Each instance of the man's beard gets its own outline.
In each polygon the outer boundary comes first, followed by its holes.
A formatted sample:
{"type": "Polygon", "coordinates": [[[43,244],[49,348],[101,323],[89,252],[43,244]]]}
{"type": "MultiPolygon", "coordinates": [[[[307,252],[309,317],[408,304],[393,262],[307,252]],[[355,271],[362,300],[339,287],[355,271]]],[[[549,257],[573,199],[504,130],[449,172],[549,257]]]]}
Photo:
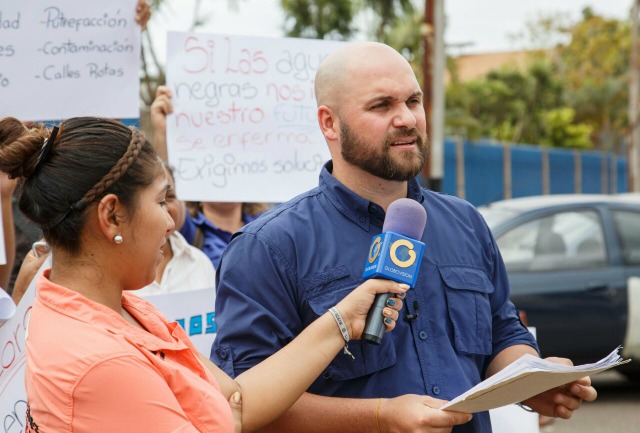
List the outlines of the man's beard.
{"type": "Polygon", "coordinates": [[[388,134],[384,139],[381,147],[373,150],[356,135],[346,122],[342,121],[340,126],[341,138],[341,154],[345,161],[373,175],[389,181],[406,181],[412,179],[420,173],[425,163],[427,150],[426,136],[422,136],[416,128],[404,128],[393,134],[388,134]],[[416,137],[417,151],[400,152],[400,156],[395,159],[390,155],[391,143],[398,137],[410,137],[416,137]]]}

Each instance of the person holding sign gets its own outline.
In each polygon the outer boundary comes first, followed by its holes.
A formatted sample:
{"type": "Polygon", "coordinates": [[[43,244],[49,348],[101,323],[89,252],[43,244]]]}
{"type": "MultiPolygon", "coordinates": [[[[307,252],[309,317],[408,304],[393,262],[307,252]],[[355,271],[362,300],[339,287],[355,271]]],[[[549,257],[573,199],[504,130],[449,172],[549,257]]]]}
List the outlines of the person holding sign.
{"type": "MultiPolygon", "coordinates": [[[[364,266],[375,261],[376,251],[372,238],[381,233],[391,203],[401,199],[414,201],[427,212],[426,228],[416,235],[424,246],[424,255],[418,260],[415,247],[404,263],[397,259],[397,266],[415,266],[418,278],[405,299],[406,306],[395,332],[382,338],[378,345],[360,342],[351,349],[355,359],[339,354],[303,396],[280,420],[263,431],[284,432],[491,432],[488,412],[467,415],[438,408],[526,353],[537,355],[537,343],[519,319],[514,305],[510,301],[507,275],[495,241],[481,215],[466,201],[420,188],[416,178],[425,164],[427,140],[423,94],[408,61],[391,47],[377,43],[353,43],[339,48],[322,61],[315,78],[318,121],[332,157],[321,172],[319,186],[272,210],[241,230],[225,249],[217,275],[216,319],[218,332],[210,358],[229,374],[239,375],[287,344],[330,307],[362,283],[364,266]]],[[[569,418],[582,402],[597,398],[588,377],[524,401],[530,408],[549,416],[569,418]]]]}
{"type": "Polygon", "coordinates": [[[0,119],[0,171],[22,180],[19,205],[24,214],[41,227],[52,252],[52,266],[38,279],[36,300],[31,310],[26,341],[27,430],[52,432],[137,431],[213,431],[217,432],[252,431],[272,421],[293,404],[339,350],[343,349],[350,338],[360,338],[368,309],[377,293],[394,292],[395,305],[385,309],[387,330],[393,329],[407,286],[383,280],[366,282],[314,323],[299,338],[265,362],[233,380],[205,358],[199,356],[178,323],[169,323],[148,303],[130,292],[153,282],[166,238],[175,225],[166,209],[166,193],[169,187],[166,172],[153,147],[138,130],[109,119],[85,117],[66,120],[50,131],[41,126],[28,129],[15,118],[0,119]],[[229,403],[237,412],[234,418],[229,403]]]}
{"type": "MultiPolygon", "coordinates": [[[[268,205],[261,203],[221,202],[193,202],[189,204],[185,219],[176,228],[189,243],[202,250],[210,259],[215,268],[219,265],[220,259],[233,234],[242,227],[252,221],[259,215],[268,209],[268,205]]],[[[173,105],[171,101],[171,92],[167,86],[158,86],[156,93],[156,97],[150,108],[150,114],[153,131],[153,143],[162,159],[167,161],[166,126],[166,116],[173,112],[173,105]]]]}

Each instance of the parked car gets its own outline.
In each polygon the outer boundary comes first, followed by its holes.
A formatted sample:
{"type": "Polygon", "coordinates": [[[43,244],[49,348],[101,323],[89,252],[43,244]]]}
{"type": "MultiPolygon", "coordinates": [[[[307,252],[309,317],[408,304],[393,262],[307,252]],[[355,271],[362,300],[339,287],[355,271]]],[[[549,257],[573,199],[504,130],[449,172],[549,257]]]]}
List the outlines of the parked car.
{"type": "Polygon", "coordinates": [[[511,298],[530,326],[535,327],[542,355],[568,357],[578,364],[594,362],[603,357],[619,345],[624,345],[622,354],[636,359],[619,370],[634,380],[640,380],[640,333],[629,324],[640,320],[640,298],[637,291],[631,293],[627,283],[630,277],[640,277],[640,194],[624,194],[615,196],[599,195],[554,195],[529,197],[500,201],[479,207],[496,240],[505,263],[511,286],[511,298]]]}

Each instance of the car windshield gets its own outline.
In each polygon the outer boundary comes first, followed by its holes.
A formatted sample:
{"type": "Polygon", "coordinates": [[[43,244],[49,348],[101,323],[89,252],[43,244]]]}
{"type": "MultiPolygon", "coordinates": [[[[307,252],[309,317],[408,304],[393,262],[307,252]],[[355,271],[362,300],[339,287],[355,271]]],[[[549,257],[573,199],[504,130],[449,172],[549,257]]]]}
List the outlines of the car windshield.
{"type": "Polygon", "coordinates": [[[482,206],[477,209],[481,213],[490,229],[494,229],[498,225],[503,222],[518,214],[515,211],[507,209],[501,209],[484,206],[482,206]]]}

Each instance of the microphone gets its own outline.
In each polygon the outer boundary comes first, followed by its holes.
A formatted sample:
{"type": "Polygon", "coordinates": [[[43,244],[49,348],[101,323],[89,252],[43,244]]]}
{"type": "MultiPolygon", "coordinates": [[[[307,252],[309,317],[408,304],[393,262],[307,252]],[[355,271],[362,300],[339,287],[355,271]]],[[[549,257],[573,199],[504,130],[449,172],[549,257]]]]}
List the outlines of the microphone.
{"type": "MultiPolygon", "coordinates": [[[[425,209],[417,201],[406,198],[402,198],[391,203],[387,210],[382,233],[373,237],[363,275],[364,279],[375,278],[381,278],[407,284],[412,288],[415,284],[425,245],[420,240],[425,228],[427,217],[425,209]]],[[[376,294],[374,302],[368,313],[363,334],[363,340],[373,344],[380,344],[385,328],[383,320],[382,311],[392,294],[376,294]]]]}
{"type": "Polygon", "coordinates": [[[408,323],[418,318],[419,316],[419,304],[417,300],[416,299],[413,303],[413,307],[414,313],[410,313],[410,312],[408,308],[408,303],[407,306],[407,312],[405,315],[404,320],[408,323]]]}

